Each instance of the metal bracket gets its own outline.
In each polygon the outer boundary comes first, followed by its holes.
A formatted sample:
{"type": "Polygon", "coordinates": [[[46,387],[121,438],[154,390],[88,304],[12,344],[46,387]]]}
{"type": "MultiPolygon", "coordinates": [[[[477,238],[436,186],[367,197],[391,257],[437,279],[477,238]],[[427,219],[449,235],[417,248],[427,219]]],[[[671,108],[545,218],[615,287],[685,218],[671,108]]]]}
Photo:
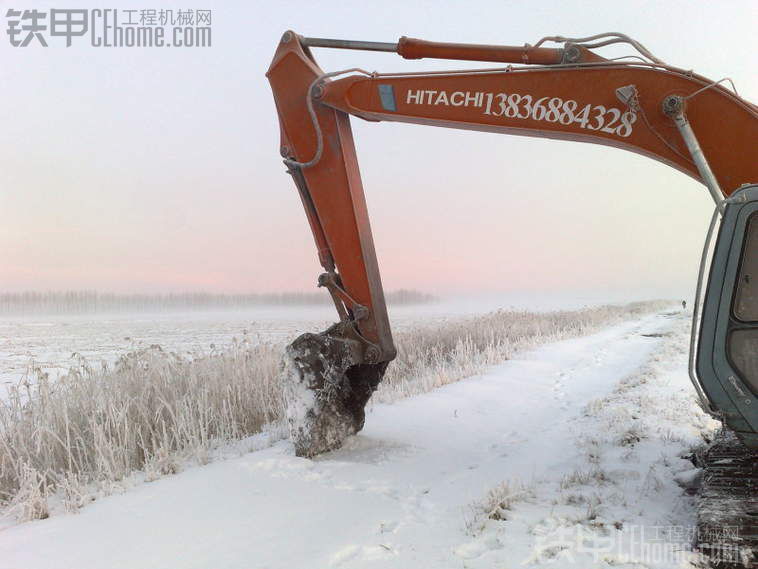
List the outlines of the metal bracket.
{"type": "Polygon", "coordinates": [[[352,312],[353,320],[358,321],[364,319],[368,316],[369,312],[368,308],[354,300],[342,287],[339,277],[335,271],[329,271],[319,275],[318,282],[318,287],[326,287],[332,297],[336,308],[342,321],[350,321],[351,319],[347,313],[346,306],[352,312]]]}
{"type": "Polygon", "coordinates": [[[382,355],[382,350],[378,345],[365,339],[357,329],[356,322],[366,318],[369,314],[368,307],[358,303],[342,288],[339,276],[336,272],[330,271],[320,274],[318,281],[318,287],[326,287],[330,294],[340,317],[341,322],[335,325],[326,332],[328,334],[351,339],[356,342],[362,347],[362,358],[355,361],[370,364],[378,363],[382,355]],[[347,311],[348,307],[352,314],[352,319],[347,311]]]}
{"type": "Polygon", "coordinates": [[[582,53],[581,49],[577,44],[571,43],[566,43],[562,53],[561,59],[561,63],[566,65],[580,63],[582,58],[582,53]]]}
{"type": "Polygon", "coordinates": [[[347,320],[337,323],[333,325],[323,333],[324,335],[344,342],[351,354],[351,365],[366,364],[374,364],[379,362],[382,352],[378,345],[367,340],[361,335],[356,326],[354,321],[347,320]]]}
{"type": "Polygon", "coordinates": [[[615,90],[616,95],[619,100],[626,105],[633,111],[637,112],[640,110],[639,103],[638,92],[635,85],[631,84],[620,87],[615,90]]]}

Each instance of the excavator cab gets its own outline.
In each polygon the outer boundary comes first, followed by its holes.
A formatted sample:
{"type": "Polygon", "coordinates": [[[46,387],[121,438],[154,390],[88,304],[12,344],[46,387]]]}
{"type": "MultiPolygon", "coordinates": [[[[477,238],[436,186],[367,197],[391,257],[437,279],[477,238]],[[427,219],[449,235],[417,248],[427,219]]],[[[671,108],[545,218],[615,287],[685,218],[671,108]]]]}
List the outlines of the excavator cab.
{"type": "Polygon", "coordinates": [[[693,328],[690,374],[706,408],[725,422],[749,448],[758,448],[758,185],[748,185],[737,191],[719,205],[714,215],[704,253],[693,328]],[[701,295],[703,276],[708,271],[709,277],[701,295]]]}

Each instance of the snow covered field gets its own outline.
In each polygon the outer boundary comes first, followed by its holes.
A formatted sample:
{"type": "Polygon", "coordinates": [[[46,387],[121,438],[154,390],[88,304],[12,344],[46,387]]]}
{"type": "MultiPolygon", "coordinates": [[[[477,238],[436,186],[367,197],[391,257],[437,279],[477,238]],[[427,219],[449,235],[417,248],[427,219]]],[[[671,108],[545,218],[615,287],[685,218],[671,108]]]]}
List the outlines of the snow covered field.
{"type": "MultiPolygon", "coordinates": [[[[3,384],[14,383],[26,375],[32,365],[54,375],[67,370],[74,362],[71,354],[78,353],[96,367],[102,360],[111,363],[127,350],[157,344],[167,350],[183,354],[209,351],[212,346],[226,346],[235,338],[247,337],[252,341],[282,342],[290,340],[299,333],[320,331],[336,320],[336,313],[330,305],[314,306],[265,306],[247,307],[236,310],[207,310],[155,313],[76,314],[47,316],[0,316],[0,396],[3,384]]],[[[430,323],[452,317],[480,314],[502,308],[537,310],[570,309],[626,300],[622,298],[592,295],[554,296],[513,295],[448,299],[438,303],[389,306],[393,327],[398,330],[424,321],[430,323]]]]}
{"type": "MultiPolygon", "coordinates": [[[[294,457],[289,441],[281,441],[268,448],[198,467],[99,500],[75,513],[0,529],[0,569],[168,568],[420,568],[539,567],[683,567],[694,556],[688,551],[687,532],[694,522],[691,502],[677,482],[685,483],[696,474],[682,456],[715,425],[698,410],[686,371],[688,317],[679,313],[662,313],[623,323],[589,336],[549,344],[523,354],[480,375],[390,405],[376,404],[368,412],[366,428],[342,449],[310,461],[294,457]]],[[[265,434],[256,440],[265,446],[265,434]]]]}

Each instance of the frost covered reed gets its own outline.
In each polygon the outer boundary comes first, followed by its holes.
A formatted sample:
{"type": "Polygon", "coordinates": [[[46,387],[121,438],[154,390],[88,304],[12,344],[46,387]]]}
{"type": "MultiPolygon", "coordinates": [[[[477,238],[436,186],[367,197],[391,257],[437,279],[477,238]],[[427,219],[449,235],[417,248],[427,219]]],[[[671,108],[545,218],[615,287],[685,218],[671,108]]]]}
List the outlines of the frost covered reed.
{"type": "Polygon", "coordinates": [[[587,308],[581,310],[538,313],[523,311],[499,311],[484,315],[458,319],[420,327],[397,334],[398,357],[390,366],[377,394],[371,399],[376,402],[388,402],[425,392],[482,372],[488,366],[506,361],[516,353],[541,344],[586,334],[613,323],[670,307],[672,303],[665,301],[647,301],[618,305],[609,305],[587,308]]]}
{"type": "Polygon", "coordinates": [[[278,369],[281,349],[268,345],[250,346],[238,343],[223,352],[190,359],[166,352],[156,346],[126,354],[111,368],[91,369],[84,361],[54,382],[41,373],[34,383],[24,382],[12,389],[8,401],[0,403],[0,508],[9,506],[23,519],[46,517],[46,509],[40,506],[40,497],[56,488],[70,489],[64,499],[66,508],[85,500],[84,486],[92,486],[95,494],[111,493],[108,486],[141,469],[149,480],[177,471],[181,462],[188,459],[203,463],[209,461],[209,451],[221,442],[237,440],[256,432],[281,416],[278,369]]]}
{"type": "MultiPolygon", "coordinates": [[[[49,516],[49,496],[71,511],[97,496],[115,491],[122,481],[139,470],[147,481],[178,471],[183,461],[208,462],[215,447],[259,433],[267,425],[278,422],[283,414],[278,375],[282,346],[236,342],[224,350],[189,358],[165,351],[157,346],[125,354],[114,366],[92,369],[82,358],[68,374],[53,381],[44,374],[13,387],[6,401],[0,400],[0,512],[14,512],[18,519],[35,519],[49,516]]],[[[483,371],[486,366],[504,361],[517,352],[547,342],[589,333],[603,326],[664,308],[668,303],[646,302],[548,313],[501,311],[486,315],[453,320],[403,331],[395,336],[399,352],[374,399],[383,403],[424,392],[483,371]]]]}

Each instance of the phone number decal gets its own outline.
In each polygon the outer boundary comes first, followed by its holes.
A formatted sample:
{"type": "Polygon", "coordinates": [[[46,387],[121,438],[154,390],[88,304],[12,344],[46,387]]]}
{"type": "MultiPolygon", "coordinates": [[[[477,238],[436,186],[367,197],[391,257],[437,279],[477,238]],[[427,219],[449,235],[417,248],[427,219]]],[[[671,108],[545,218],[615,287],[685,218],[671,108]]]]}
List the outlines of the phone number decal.
{"type": "Polygon", "coordinates": [[[484,115],[514,119],[544,121],[550,123],[558,123],[567,126],[577,124],[583,129],[590,131],[597,131],[625,138],[632,134],[633,126],[637,119],[637,114],[631,110],[623,111],[617,108],[589,104],[581,105],[576,101],[547,96],[536,98],[529,94],[478,92],[419,90],[408,90],[405,103],[433,106],[459,106],[481,108],[484,115]]]}

